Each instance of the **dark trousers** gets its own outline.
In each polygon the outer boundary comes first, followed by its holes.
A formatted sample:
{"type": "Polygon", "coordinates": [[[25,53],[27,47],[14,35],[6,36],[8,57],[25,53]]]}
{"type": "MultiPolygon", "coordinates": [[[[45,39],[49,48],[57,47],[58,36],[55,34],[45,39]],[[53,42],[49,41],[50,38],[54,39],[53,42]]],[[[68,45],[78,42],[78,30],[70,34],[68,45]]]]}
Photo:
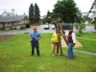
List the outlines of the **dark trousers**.
{"type": "Polygon", "coordinates": [[[32,49],[32,55],[34,55],[34,51],[36,47],[36,49],[37,55],[40,56],[39,46],[39,42],[37,41],[31,41],[32,49]]]}

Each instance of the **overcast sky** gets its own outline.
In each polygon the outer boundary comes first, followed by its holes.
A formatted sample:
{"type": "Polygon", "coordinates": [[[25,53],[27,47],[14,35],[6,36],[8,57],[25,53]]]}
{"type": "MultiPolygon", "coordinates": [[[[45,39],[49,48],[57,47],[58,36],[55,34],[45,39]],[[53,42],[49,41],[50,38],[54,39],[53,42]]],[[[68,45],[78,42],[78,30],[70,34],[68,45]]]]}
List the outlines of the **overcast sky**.
{"type": "MultiPolygon", "coordinates": [[[[52,11],[53,8],[54,10],[54,4],[56,4],[57,0],[0,0],[0,15],[3,11],[7,10],[5,11],[11,12],[11,9],[14,9],[16,14],[20,14],[18,15],[23,14],[24,14],[24,11],[28,16],[28,12],[30,4],[32,3],[34,3],[32,4],[37,3],[40,9],[40,12],[41,16],[46,15],[46,14],[48,10],[51,11],[52,11]]],[[[77,5],[77,6],[81,11],[82,12],[88,12],[90,8],[91,7],[94,0],[74,0],[77,5]]]]}

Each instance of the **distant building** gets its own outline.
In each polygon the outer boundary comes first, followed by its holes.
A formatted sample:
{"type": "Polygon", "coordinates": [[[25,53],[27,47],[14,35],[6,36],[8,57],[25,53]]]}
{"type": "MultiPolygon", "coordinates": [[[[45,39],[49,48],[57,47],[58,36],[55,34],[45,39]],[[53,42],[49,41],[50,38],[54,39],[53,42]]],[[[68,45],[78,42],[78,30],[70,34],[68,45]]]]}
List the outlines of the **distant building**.
{"type": "Polygon", "coordinates": [[[11,12],[8,12],[4,11],[0,16],[0,29],[4,29],[2,30],[7,29],[17,29],[18,27],[21,28],[19,27],[26,25],[24,24],[28,23],[28,20],[26,15],[25,14],[21,15],[17,15],[11,12]]]}
{"type": "Polygon", "coordinates": [[[92,18],[96,18],[96,6],[93,7],[95,8],[93,8],[91,13],[90,14],[91,19],[92,18]]]}
{"type": "Polygon", "coordinates": [[[88,12],[82,12],[82,16],[87,16],[88,14],[88,12]]]}
{"type": "Polygon", "coordinates": [[[92,18],[96,18],[96,0],[94,0],[94,1],[91,8],[90,8],[89,12],[89,16],[92,18]]]}

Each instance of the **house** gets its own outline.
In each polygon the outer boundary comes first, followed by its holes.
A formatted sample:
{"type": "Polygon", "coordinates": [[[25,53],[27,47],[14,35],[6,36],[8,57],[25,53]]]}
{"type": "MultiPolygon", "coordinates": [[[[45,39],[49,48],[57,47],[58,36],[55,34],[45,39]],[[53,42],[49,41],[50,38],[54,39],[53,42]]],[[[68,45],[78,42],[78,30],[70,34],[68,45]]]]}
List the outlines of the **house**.
{"type": "Polygon", "coordinates": [[[9,29],[15,29],[19,28],[23,26],[24,27],[27,22],[28,24],[28,20],[26,15],[25,14],[21,15],[17,15],[11,12],[8,12],[4,11],[0,16],[0,29],[4,29],[2,30],[9,29]]]}
{"type": "Polygon", "coordinates": [[[96,0],[94,0],[94,1],[89,11],[89,16],[92,18],[96,18],[96,0]]]}
{"type": "Polygon", "coordinates": [[[92,19],[93,17],[93,21],[92,22],[95,26],[95,31],[96,29],[96,0],[94,0],[94,1],[91,8],[90,7],[89,14],[92,19]]]}

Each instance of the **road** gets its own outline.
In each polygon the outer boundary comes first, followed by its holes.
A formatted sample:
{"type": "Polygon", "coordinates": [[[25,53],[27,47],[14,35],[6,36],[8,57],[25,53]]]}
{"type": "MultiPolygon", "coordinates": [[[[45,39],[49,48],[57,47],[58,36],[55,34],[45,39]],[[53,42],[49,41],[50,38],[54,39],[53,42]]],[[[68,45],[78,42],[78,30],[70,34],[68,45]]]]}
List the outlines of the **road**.
{"type": "MultiPolygon", "coordinates": [[[[4,31],[0,32],[0,35],[12,35],[21,34],[28,33],[34,30],[31,29],[33,28],[28,28],[30,29],[20,30],[14,30],[6,31],[2,32],[4,31]]],[[[41,33],[50,33],[54,32],[54,29],[51,28],[55,27],[51,24],[49,25],[50,27],[50,29],[46,30],[44,30],[44,25],[36,26],[38,27],[38,31],[41,33]]],[[[94,26],[88,26],[82,31],[85,32],[96,32],[96,30],[94,30],[94,26]]],[[[78,32],[79,31],[74,28],[74,30],[73,28],[74,32],[78,32]]]]}
{"type": "MultiPolygon", "coordinates": [[[[20,30],[14,30],[6,31],[2,32],[4,31],[0,32],[0,35],[12,35],[21,34],[28,33],[33,31],[32,28],[28,28],[30,29],[20,30]]],[[[47,30],[44,30],[44,25],[39,25],[41,26],[37,26],[39,32],[42,33],[50,33],[54,32],[54,28],[53,30],[52,27],[54,25],[48,25],[51,27],[47,30]]]]}

